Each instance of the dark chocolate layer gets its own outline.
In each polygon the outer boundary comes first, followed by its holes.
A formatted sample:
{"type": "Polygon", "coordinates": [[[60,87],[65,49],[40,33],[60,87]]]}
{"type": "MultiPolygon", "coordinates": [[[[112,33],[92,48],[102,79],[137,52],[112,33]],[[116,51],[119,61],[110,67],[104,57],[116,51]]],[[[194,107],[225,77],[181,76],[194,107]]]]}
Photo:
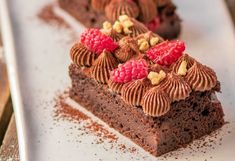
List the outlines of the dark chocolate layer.
{"type": "Polygon", "coordinates": [[[83,69],[73,64],[69,68],[69,73],[72,80],[72,87],[70,91],[70,95],[71,97],[109,125],[138,144],[153,155],[158,156],[178,148],[186,145],[196,139],[208,134],[221,127],[224,123],[223,115],[224,115],[220,102],[214,99],[215,90],[203,92],[192,92],[187,99],[177,102],[171,103],[171,110],[166,114],[160,117],[155,117],[146,116],[141,108],[131,106],[125,103],[120,96],[110,91],[106,85],[98,84],[94,79],[89,77],[83,69]]]}

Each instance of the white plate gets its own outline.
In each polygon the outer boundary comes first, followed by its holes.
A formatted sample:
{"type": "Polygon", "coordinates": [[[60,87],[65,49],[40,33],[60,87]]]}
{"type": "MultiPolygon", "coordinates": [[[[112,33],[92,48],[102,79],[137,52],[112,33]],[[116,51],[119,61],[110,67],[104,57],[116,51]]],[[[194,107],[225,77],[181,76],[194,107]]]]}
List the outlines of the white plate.
{"type": "MultiPolygon", "coordinates": [[[[27,161],[63,161],[67,160],[71,161],[116,160],[175,160],[175,157],[182,161],[187,160],[202,161],[209,160],[217,161],[226,160],[234,160],[235,132],[235,108],[234,94],[235,84],[235,73],[234,69],[235,63],[235,39],[233,27],[225,5],[223,0],[197,0],[199,1],[190,0],[184,1],[176,0],[179,12],[183,20],[183,33],[181,37],[187,43],[187,51],[192,55],[208,65],[214,68],[222,85],[222,89],[223,93],[218,95],[224,107],[225,113],[225,119],[231,123],[225,125],[219,135],[223,136],[222,145],[217,145],[213,148],[208,148],[205,154],[199,150],[194,152],[188,148],[177,151],[167,158],[161,157],[157,159],[149,154],[121,135],[117,134],[119,138],[116,146],[123,143],[128,147],[137,147],[137,153],[124,152],[116,148],[106,151],[105,148],[109,148],[110,144],[106,142],[98,145],[92,143],[97,136],[90,134],[80,136],[81,143],[76,142],[79,131],[77,128],[81,125],[65,121],[55,122],[52,117],[54,104],[53,100],[58,92],[63,90],[70,86],[70,80],[68,76],[68,66],[70,62],[68,53],[71,45],[71,31],[67,29],[58,28],[47,25],[38,20],[36,15],[40,8],[47,4],[48,0],[33,1],[27,0],[8,0],[7,4],[9,7],[11,23],[16,45],[14,49],[11,37],[11,29],[7,21],[8,15],[4,14],[6,10],[3,0],[0,5],[2,14],[2,27],[9,74],[16,118],[20,148],[21,159],[27,161]]],[[[73,24],[78,32],[84,28],[78,25],[73,24]]],[[[73,107],[82,109],[79,105],[73,107]]]]}

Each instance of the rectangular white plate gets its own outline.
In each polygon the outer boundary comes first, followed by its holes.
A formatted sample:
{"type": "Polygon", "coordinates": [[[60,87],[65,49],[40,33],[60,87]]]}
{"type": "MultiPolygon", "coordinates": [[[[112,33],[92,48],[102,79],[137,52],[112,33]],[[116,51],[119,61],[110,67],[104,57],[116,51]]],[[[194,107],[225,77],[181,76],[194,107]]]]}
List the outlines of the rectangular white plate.
{"type": "MultiPolygon", "coordinates": [[[[119,138],[116,146],[123,143],[128,147],[136,147],[138,152],[134,153],[124,152],[116,148],[106,151],[110,144],[106,142],[98,145],[90,143],[97,137],[91,134],[80,136],[82,141],[81,143],[76,142],[78,132],[77,128],[81,125],[65,121],[55,122],[52,117],[54,104],[53,100],[58,92],[63,90],[70,86],[70,80],[68,76],[68,66],[70,62],[69,55],[69,49],[72,43],[70,30],[51,26],[43,23],[37,18],[36,14],[42,7],[48,3],[48,0],[33,1],[31,0],[8,0],[7,3],[10,13],[9,17],[11,20],[13,33],[15,41],[15,48],[13,48],[9,24],[7,23],[8,15],[4,14],[2,17],[2,24],[5,49],[13,99],[17,125],[20,148],[21,159],[27,161],[63,161],[67,160],[71,161],[84,160],[88,161],[101,160],[105,161],[116,160],[175,160],[175,157],[182,161],[187,160],[200,161],[211,160],[215,161],[228,160],[234,160],[235,132],[235,95],[234,91],[235,87],[235,37],[233,27],[226,7],[223,0],[199,0],[175,1],[178,7],[179,13],[183,21],[183,32],[181,38],[187,43],[187,52],[197,58],[202,62],[214,68],[222,85],[222,89],[223,93],[218,95],[224,107],[225,119],[231,123],[223,127],[219,135],[223,136],[222,145],[215,145],[214,148],[208,148],[205,154],[199,151],[193,151],[188,148],[177,151],[167,158],[161,157],[157,159],[149,154],[121,135],[117,134],[119,138]]],[[[78,24],[72,24],[76,27],[76,31],[81,32],[84,28],[78,24]]],[[[6,11],[2,2],[1,7],[2,14],[6,11]]],[[[74,105],[75,108],[83,109],[78,105],[74,105]]],[[[115,133],[114,129],[109,130],[115,133]]],[[[98,119],[92,116],[94,120],[98,119]]]]}

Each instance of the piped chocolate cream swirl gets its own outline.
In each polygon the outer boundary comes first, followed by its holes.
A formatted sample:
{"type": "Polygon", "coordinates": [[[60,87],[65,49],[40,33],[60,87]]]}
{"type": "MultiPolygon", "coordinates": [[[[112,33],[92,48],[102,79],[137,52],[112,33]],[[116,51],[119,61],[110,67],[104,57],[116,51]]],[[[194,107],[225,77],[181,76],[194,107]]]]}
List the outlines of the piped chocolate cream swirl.
{"type": "Polygon", "coordinates": [[[158,117],[163,115],[167,113],[170,109],[171,100],[170,99],[166,93],[161,89],[158,87],[154,87],[147,91],[144,95],[141,103],[144,113],[150,116],[154,117],[158,117]]]}
{"type": "Polygon", "coordinates": [[[191,89],[189,85],[180,77],[173,73],[169,73],[164,81],[160,84],[160,88],[166,92],[169,96],[172,101],[178,101],[182,100],[186,98],[190,95],[191,91],[191,89]]]}
{"type": "Polygon", "coordinates": [[[118,66],[118,63],[111,53],[105,50],[101,53],[101,54],[96,60],[94,63],[94,64],[91,69],[91,73],[94,79],[95,78],[98,82],[103,83],[107,83],[110,77],[110,72],[118,66]]]}
{"type": "Polygon", "coordinates": [[[135,53],[131,48],[129,45],[126,45],[125,47],[117,49],[114,54],[117,59],[121,62],[125,62],[131,58],[135,53]]]}
{"type": "Polygon", "coordinates": [[[128,35],[132,36],[130,37],[135,37],[141,34],[145,33],[149,31],[147,27],[143,24],[133,18],[131,18],[131,22],[132,21],[134,25],[128,29],[131,31],[128,35]]]}
{"type": "Polygon", "coordinates": [[[124,14],[130,17],[137,18],[139,14],[139,9],[136,3],[131,0],[113,0],[106,6],[105,11],[105,13],[108,19],[112,21],[113,21],[117,20],[120,15],[124,15],[124,14]]]}
{"type": "Polygon", "coordinates": [[[120,48],[116,50],[114,54],[117,59],[121,62],[125,62],[131,58],[135,55],[140,54],[136,40],[135,40],[132,38],[128,36],[127,36],[123,38],[119,41],[118,45],[119,43],[120,48]]]}
{"type": "Polygon", "coordinates": [[[201,92],[205,91],[210,90],[214,87],[216,86],[217,82],[217,78],[215,72],[211,69],[210,68],[203,65],[195,61],[193,65],[188,71],[186,76],[185,77],[186,82],[190,85],[193,90],[197,91],[201,91],[201,92]]]}
{"type": "Polygon", "coordinates": [[[118,33],[114,30],[112,29],[110,32],[109,36],[115,41],[117,42],[124,37],[122,34],[118,33]]]}
{"type": "Polygon", "coordinates": [[[141,21],[146,22],[146,23],[151,21],[152,20],[157,16],[157,12],[156,5],[153,0],[138,0],[138,4],[140,8],[140,15],[139,17],[141,21]]]}
{"type": "Polygon", "coordinates": [[[192,64],[193,66],[195,60],[187,54],[183,54],[171,67],[173,72],[178,73],[179,73],[179,70],[181,66],[182,68],[182,63],[186,62],[184,63],[186,63],[186,68],[187,70],[192,67],[192,64]]]}
{"type": "Polygon", "coordinates": [[[122,89],[121,95],[122,97],[125,101],[126,102],[131,105],[136,106],[140,106],[141,104],[141,100],[144,94],[147,90],[149,86],[149,85],[146,81],[145,79],[138,79],[140,80],[135,80],[131,82],[129,82],[125,84],[124,85],[122,89]]]}
{"type": "Polygon", "coordinates": [[[124,84],[122,83],[113,82],[111,78],[110,80],[109,78],[108,85],[111,90],[112,91],[117,93],[120,94],[122,90],[124,84]]]}
{"type": "Polygon", "coordinates": [[[81,66],[91,66],[93,63],[96,57],[96,54],[87,49],[84,45],[80,43],[77,43],[71,48],[70,52],[70,56],[73,62],[78,65],[81,66]]]}
{"type": "Polygon", "coordinates": [[[92,0],[91,3],[92,6],[95,11],[100,12],[104,12],[105,10],[106,5],[108,5],[109,4],[111,0],[92,0]]]}

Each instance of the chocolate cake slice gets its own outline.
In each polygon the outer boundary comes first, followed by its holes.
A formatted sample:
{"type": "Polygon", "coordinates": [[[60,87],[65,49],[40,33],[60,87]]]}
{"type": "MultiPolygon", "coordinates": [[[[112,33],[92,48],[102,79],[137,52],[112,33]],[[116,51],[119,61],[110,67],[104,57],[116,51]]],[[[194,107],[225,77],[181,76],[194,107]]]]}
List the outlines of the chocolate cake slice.
{"type": "Polygon", "coordinates": [[[106,20],[113,21],[113,22],[121,15],[125,14],[138,20],[144,23],[149,29],[167,39],[173,39],[179,36],[181,26],[180,20],[176,12],[176,8],[174,4],[173,4],[171,0],[59,0],[59,6],[65,10],[82,23],[87,27],[101,27],[102,23],[106,20]]]}
{"type": "MultiPolygon", "coordinates": [[[[217,79],[215,72],[210,68],[200,63],[190,56],[184,53],[185,47],[184,42],[179,40],[165,41],[157,35],[149,31],[145,33],[130,35],[121,32],[119,33],[111,34],[113,29],[112,25],[106,22],[103,29],[88,29],[81,35],[81,39],[72,48],[70,54],[73,61],[69,68],[69,72],[72,82],[72,86],[69,96],[122,134],[126,136],[152,154],[158,156],[186,145],[194,140],[206,135],[219,128],[224,124],[224,113],[220,102],[216,97],[216,93],[220,91],[220,84],[217,79]]],[[[133,23],[131,18],[124,16],[119,19],[118,23],[130,24],[126,26],[130,34],[142,27],[133,23]]]]}

